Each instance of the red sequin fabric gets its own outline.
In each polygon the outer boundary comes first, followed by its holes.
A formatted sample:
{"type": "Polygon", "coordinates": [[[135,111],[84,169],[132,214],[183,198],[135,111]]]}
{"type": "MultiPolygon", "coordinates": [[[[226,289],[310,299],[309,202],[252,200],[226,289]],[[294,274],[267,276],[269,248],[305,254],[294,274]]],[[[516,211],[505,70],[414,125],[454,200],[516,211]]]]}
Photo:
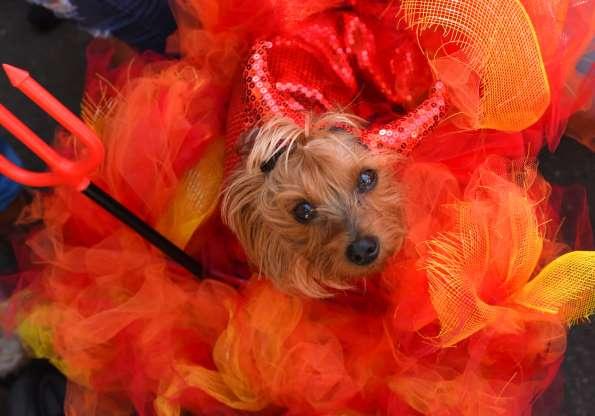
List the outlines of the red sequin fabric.
{"type": "Polygon", "coordinates": [[[361,134],[361,142],[372,148],[386,147],[407,155],[423,136],[427,134],[444,116],[446,104],[444,86],[439,82],[434,83],[427,61],[409,32],[396,29],[396,19],[374,19],[357,15],[351,12],[331,11],[313,17],[300,26],[298,33],[286,33],[257,42],[250,53],[232,98],[228,119],[226,171],[231,171],[241,159],[245,145],[240,138],[263,122],[274,116],[289,117],[299,125],[303,125],[306,113],[319,114],[331,111],[340,111],[352,113],[368,121],[369,125],[361,134]]]}

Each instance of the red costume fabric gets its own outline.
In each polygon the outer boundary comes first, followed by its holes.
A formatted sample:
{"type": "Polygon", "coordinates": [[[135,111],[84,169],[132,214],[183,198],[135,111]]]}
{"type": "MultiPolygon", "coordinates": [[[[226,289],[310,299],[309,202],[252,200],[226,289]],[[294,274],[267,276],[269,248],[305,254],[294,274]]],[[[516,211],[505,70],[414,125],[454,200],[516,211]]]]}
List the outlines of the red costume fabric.
{"type": "MultiPolygon", "coordinates": [[[[570,247],[559,240],[561,198],[568,194],[584,205],[584,196],[574,189],[554,189],[538,175],[533,157],[545,142],[554,148],[567,116],[565,103],[581,106],[585,96],[573,94],[593,79],[575,80],[571,68],[585,45],[577,30],[593,33],[593,8],[583,1],[560,2],[546,10],[539,1],[487,0],[451,3],[450,12],[460,5],[491,5],[490,10],[514,10],[529,20],[543,58],[550,101],[534,124],[515,131],[460,127],[461,91],[480,92],[473,77],[455,78],[459,65],[436,72],[433,50],[453,43],[453,32],[437,28],[420,37],[413,26],[424,26],[415,18],[418,2],[311,0],[181,0],[174,3],[180,31],[169,47],[181,54],[178,60],[143,53],[114,66],[113,50],[96,43],[89,50],[89,74],[82,116],[101,136],[106,146],[106,163],[92,180],[190,252],[198,253],[207,269],[236,276],[252,273],[234,239],[220,222],[216,204],[225,170],[234,167],[238,137],[276,106],[254,112],[251,100],[279,99],[278,109],[295,115],[299,110],[326,111],[339,106],[366,118],[374,129],[418,108],[428,96],[435,77],[443,80],[450,106],[441,124],[415,145],[403,174],[408,235],[403,248],[376,279],[369,279],[359,292],[340,293],[331,300],[306,299],[281,293],[257,274],[238,289],[212,279],[198,281],[160,255],[137,236],[73,190],[61,188],[38,197],[22,220],[44,224],[28,237],[19,291],[13,296],[4,315],[6,325],[16,330],[35,356],[47,358],[69,377],[66,414],[92,416],[129,414],[175,416],[183,414],[360,415],[528,415],[556,375],[565,350],[567,326],[594,312],[593,252],[575,250],[592,249],[586,210],[568,231],[570,247]],[[244,74],[257,46],[268,45],[269,83],[274,90],[262,92],[254,73],[244,74]]],[[[412,122],[426,132],[432,123],[424,113],[413,113],[427,118],[412,122]]],[[[58,138],[63,151],[76,152],[67,136],[58,138]]]]}
{"type": "Polygon", "coordinates": [[[269,41],[260,41],[252,50],[232,96],[226,134],[228,155],[227,170],[232,169],[242,156],[237,152],[246,146],[241,141],[241,136],[273,116],[290,118],[303,126],[305,114],[321,114],[332,111],[350,112],[366,120],[375,127],[365,131],[361,140],[372,147],[381,146],[394,148],[399,153],[410,153],[411,149],[442,117],[446,111],[444,98],[434,89],[430,102],[425,103],[424,116],[409,114],[408,120],[403,120],[402,124],[391,126],[390,122],[403,117],[407,110],[412,110],[428,95],[432,82],[432,76],[427,61],[409,31],[396,31],[392,21],[380,21],[360,17],[352,12],[331,11],[313,17],[301,23],[299,32],[278,35],[269,41]],[[383,56],[399,57],[399,59],[383,59],[383,56]]]}

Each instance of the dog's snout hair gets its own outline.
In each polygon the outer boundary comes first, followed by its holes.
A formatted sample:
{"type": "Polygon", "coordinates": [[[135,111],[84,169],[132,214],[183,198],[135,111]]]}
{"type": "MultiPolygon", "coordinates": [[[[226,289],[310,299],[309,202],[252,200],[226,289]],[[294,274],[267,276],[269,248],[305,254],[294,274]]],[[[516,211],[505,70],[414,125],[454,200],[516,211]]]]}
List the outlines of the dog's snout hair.
{"type": "Polygon", "coordinates": [[[260,274],[273,280],[280,289],[313,297],[324,297],[332,295],[333,291],[354,287],[355,279],[379,271],[386,260],[400,248],[404,232],[398,171],[400,159],[393,154],[369,150],[358,141],[361,120],[343,113],[331,113],[316,119],[308,119],[306,128],[299,127],[292,120],[284,118],[271,119],[251,135],[251,149],[240,166],[229,179],[224,189],[222,214],[225,222],[235,233],[260,274]],[[364,266],[355,264],[346,257],[346,249],[360,236],[373,236],[378,242],[377,259],[364,266]],[[376,181],[368,188],[363,188],[359,182],[364,174],[369,174],[363,179],[376,181]],[[350,126],[349,131],[336,126],[350,126]]]}

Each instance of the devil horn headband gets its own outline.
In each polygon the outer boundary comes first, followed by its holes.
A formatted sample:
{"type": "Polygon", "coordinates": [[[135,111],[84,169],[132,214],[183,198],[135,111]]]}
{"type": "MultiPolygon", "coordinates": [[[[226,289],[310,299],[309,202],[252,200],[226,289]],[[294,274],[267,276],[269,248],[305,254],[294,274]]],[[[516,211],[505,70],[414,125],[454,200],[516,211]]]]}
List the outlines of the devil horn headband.
{"type": "MultiPolygon", "coordinates": [[[[417,108],[387,124],[369,126],[361,132],[361,142],[370,148],[378,148],[391,149],[405,156],[409,155],[415,146],[444,118],[446,111],[446,88],[442,82],[438,81],[431,88],[430,95],[417,108]]],[[[271,79],[271,75],[268,65],[268,52],[273,46],[273,42],[263,41],[257,44],[253,50],[245,69],[244,78],[248,84],[245,93],[245,101],[251,108],[251,113],[261,120],[275,116],[290,117],[297,125],[305,125],[305,116],[296,100],[288,93],[284,85],[271,79]]],[[[323,107],[328,107],[321,93],[315,90],[298,90],[289,92],[307,95],[308,99],[319,104],[323,107]]],[[[259,120],[253,120],[256,124],[259,120]]]]}

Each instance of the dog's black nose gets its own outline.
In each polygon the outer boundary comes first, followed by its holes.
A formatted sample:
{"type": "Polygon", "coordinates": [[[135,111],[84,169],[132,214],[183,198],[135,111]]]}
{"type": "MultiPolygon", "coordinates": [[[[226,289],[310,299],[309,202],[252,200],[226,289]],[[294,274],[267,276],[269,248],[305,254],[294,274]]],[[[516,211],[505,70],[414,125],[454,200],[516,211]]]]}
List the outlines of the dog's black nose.
{"type": "Polygon", "coordinates": [[[366,237],[360,238],[351,243],[347,248],[346,255],[349,261],[357,265],[363,266],[368,265],[374,261],[378,257],[379,251],[379,246],[378,239],[367,235],[366,237]]]}

